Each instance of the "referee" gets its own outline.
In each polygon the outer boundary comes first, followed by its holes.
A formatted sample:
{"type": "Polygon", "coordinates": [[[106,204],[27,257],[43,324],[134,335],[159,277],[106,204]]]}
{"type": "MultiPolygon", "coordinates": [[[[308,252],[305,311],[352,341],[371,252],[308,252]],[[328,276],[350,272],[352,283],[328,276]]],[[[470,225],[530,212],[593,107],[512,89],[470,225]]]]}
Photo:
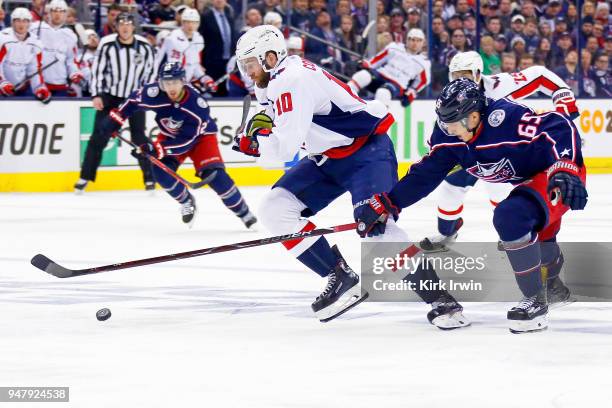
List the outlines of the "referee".
{"type": "MultiPolygon", "coordinates": [[[[90,90],[93,100],[93,105],[96,110],[93,133],[88,143],[79,179],[74,186],[77,194],[82,193],[85,188],[90,181],[95,181],[97,171],[102,158],[102,153],[112,135],[101,132],[101,125],[103,120],[112,110],[117,108],[130,94],[155,78],[154,53],[152,48],[144,37],[135,34],[134,17],[127,13],[121,13],[116,19],[117,33],[108,35],[102,38],[98,47],[92,67],[90,90]]],[[[130,117],[129,122],[132,141],[137,145],[146,144],[145,129],[145,111],[139,111],[130,117]]],[[[142,170],[146,190],[153,190],[155,186],[149,161],[144,158],[139,158],[139,164],[142,170]]]]}

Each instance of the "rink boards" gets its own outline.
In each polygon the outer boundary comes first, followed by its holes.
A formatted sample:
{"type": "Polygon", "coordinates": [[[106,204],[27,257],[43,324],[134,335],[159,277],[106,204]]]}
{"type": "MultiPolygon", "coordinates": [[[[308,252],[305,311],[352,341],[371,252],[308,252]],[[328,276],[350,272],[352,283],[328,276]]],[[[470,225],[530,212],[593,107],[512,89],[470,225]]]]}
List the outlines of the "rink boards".
{"type": "MultiPolygon", "coordinates": [[[[70,191],[78,175],[83,154],[93,128],[94,111],[89,100],[55,100],[48,106],[35,101],[5,100],[0,102],[0,192],[47,192],[70,191]]],[[[290,163],[261,162],[231,150],[232,138],[241,118],[241,101],[210,100],[211,111],[219,129],[218,138],[220,147],[230,173],[239,185],[269,185],[279,178],[290,163]]],[[[427,139],[434,126],[434,100],[418,100],[405,109],[396,101],[391,109],[396,121],[390,132],[400,164],[399,174],[404,175],[410,164],[427,153],[427,139]]],[[[591,173],[612,173],[612,111],[610,100],[602,99],[579,100],[581,116],[577,123],[584,142],[583,152],[591,173]]],[[[112,139],[107,146],[96,182],[91,185],[90,190],[125,190],[142,188],[142,177],[129,148],[112,139]]],[[[549,111],[552,106],[549,99],[533,99],[525,103],[538,111],[549,111]]],[[[158,129],[153,119],[153,114],[148,112],[146,134],[150,137],[156,135],[158,129]]],[[[187,178],[194,179],[194,170],[187,163],[180,172],[187,178]]],[[[130,132],[124,128],[121,132],[130,132]]]]}

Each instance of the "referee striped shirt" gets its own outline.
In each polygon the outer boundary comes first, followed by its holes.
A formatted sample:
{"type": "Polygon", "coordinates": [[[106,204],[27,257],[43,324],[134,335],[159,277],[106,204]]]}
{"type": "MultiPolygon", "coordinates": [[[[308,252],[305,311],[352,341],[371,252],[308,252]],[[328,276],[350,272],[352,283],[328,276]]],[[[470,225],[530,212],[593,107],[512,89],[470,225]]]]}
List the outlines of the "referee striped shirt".
{"type": "Polygon", "coordinates": [[[156,74],[153,49],[145,38],[136,34],[132,44],[128,45],[120,43],[117,34],[111,34],[101,38],[92,67],[92,76],[90,90],[92,96],[97,96],[104,93],[110,94],[117,97],[126,98],[135,90],[141,88],[144,84],[154,81],[156,74]]]}

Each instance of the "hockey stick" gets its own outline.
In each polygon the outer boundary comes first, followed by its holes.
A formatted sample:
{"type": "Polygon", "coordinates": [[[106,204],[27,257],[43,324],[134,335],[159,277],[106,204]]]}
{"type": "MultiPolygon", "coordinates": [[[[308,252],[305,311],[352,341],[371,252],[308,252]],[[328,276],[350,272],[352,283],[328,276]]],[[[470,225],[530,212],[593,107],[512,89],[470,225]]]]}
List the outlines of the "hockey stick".
{"type": "MultiPolygon", "coordinates": [[[[155,157],[145,152],[140,153],[155,165],[182,184],[186,187],[194,189],[200,188],[208,183],[203,180],[199,182],[193,183],[188,181],[179,175],[165,164],[155,157]]],[[[130,146],[136,149],[140,148],[131,141],[123,137],[119,133],[115,136],[130,146]]]]}
{"type": "Polygon", "coordinates": [[[66,278],[93,274],[136,267],[189,258],[212,254],[219,253],[289,241],[291,240],[302,239],[351,230],[356,227],[356,223],[335,226],[328,228],[324,228],[271,237],[231,244],[179,253],[165,255],[156,257],[124,262],[97,267],[75,270],[66,268],[58,264],[41,254],[38,254],[31,259],[31,264],[37,268],[54,276],[60,278],[66,278]]]}
{"type": "Polygon", "coordinates": [[[21,82],[14,86],[14,89],[17,90],[21,88],[24,85],[32,78],[37,75],[38,75],[59,61],[60,60],[56,58],[51,62],[44,66],[39,70],[25,77],[25,79],[21,81],[21,82]]]}
{"type": "Polygon", "coordinates": [[[236,135],[237,135],[243,131],[246,124],[247,117],[250,110],[251,102],[252,102],[251,97],[250,95],[245,95],[243,99],[242,115],[240,127],[236,129],[236,135]]]}

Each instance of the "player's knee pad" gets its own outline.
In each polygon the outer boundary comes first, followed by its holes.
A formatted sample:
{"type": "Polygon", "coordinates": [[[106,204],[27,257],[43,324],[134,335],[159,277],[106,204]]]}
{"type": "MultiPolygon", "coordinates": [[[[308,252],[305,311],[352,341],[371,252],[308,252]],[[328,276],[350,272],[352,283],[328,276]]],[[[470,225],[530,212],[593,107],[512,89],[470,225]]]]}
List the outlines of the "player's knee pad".
{"type": "Polygon", "coordinates": [[[378,88],[375,93],[375,99],[381,102],[387,107],[389,107],[391,103],[392,95],[391,91],[386,87],[382,87],[378,88]]]}
{"type": "Polygon", "coordinates": [[[451,184],[445,180],[439,185],[438,206],[438,216],[444,220],[452,221],[460,218],[462,212],[465,195],[469,190],[470,186],[461,187],[451,184]]]}
{"type": "Polygon", "coordinates": [[[496,205],[508,197],[509,193],[512,191],[513,187],[510,183],[491,183],[485,182],[484,184],[490,200],[493,205],[496,205]]]}
{"type": "Polygon", "coordinates": [[[200,177],[205,184],[210,184],[217,176],[219,169],[217,168],[204,168],[198,172],[198,177],[200,177]]]}
{"type": "Polygon", "coordinates": [[[352,88],[354,92],[358,92],[362,89],[366,87],[370,84],[372,80],[372,76],[369,71],[365,70],[360,70],[354,74],[349,82],[349,86],[352,88]]]}
{"type": "Polygon", "coordinates": [[[269,191],[264,197],[259,207],[259,217],[262,223],[267,229],[276,234],[285,234],[299,231],[309,222],[301,218],[301,213],[306,207],[296,196],[287,190],[281,187],[276,187],[269,191]]]}
{"type": "Polygon", "coordinates": [[[518,242],[524,240],[528,242],[536,227],[541,222],[540,215],[541,208],[530,198],[522,195],[515,195],[504,200],[494,209],[493,223],[501,240],[505,242],[518,242]]]}

